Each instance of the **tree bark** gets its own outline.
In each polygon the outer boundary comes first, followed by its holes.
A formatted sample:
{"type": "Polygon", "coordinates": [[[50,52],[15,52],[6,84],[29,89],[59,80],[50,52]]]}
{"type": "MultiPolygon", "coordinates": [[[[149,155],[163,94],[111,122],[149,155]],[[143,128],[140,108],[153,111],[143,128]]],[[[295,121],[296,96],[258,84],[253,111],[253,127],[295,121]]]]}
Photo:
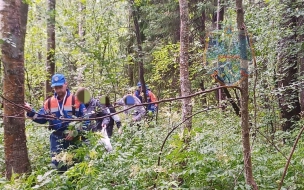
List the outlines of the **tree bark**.
{"type": "MultiPolygon", "coordinates": [[[[2,51],[2,58],[4,70],[3,83],[3,97],[17,104],[24,105],[24,47],[28,9],[28,5],[24,4],[22,0],[0,0],[0,18],[1,26],[0,31],[1,35],[0,38],[4,39],[4,42],[1,47],[2,51]]],[[[3,120],[4,124],[4,144],[5,154],[6,176],[9,180],[14,172],[19,174],[28,172],[31,170],[26,143],[25,126],[24,110],[22,110],[18,107],[4,100],[4,116],[3,120]]]]}
{"type": "MultiPolygon", "coordinates": [[[[221,30],[222,29],[222,25],[224,24],[222,24],[224,20],[225,7],[226,6],[222,5],[221,4],[220,0],[219,0],[219,4],[220,8],[219,13],[218,25],[218,29],[221,30]]],[[[223,3],[223,0],[222,1],[223,3]]]]}
{"type": "MultiPolygon", "coordinates": [[[[126,48],[127,55],[132,55],[130,54],[134,53],[134,52],[132,48],[134,41],[133,29],[132,26],[134,24],[131,24],[132,16],[132,11],[130,8],[129,12],[128,17],[128,35],[128,39],[127,43],[126,48]]],[[[135,69],[135,63],[133,63],[131,59],[130,59],[127,64],[125,69],[126,69],[128,77],[128,85],[131,86],[129,87],[134,86],[135,82],[135,77],[134,77],[136,72],[135,69]]]]}
{"type": "Polygon", "coordinates": [[[85,45],[85,32],[86,34],[85,28],[85,24],[86,24],[85,20],[86,10],[86,6],[84,2],[83,1],[79,1],[79,11],[80,15],[78,29],[78,34],[81,41],[82,42],[81,45],[85,45]]]}
{"type": "MultiPolygon", "coordinates": [[[[85,36],[86,32],[85,27],[86,23],[85,19],[86,11],[86,1],[79,0],[78,5],[79,16],[78,25],[78,29],[79,43],[81,47],[85,48],[86,41],[85,36]]],[[[83,71],[82,69],[77,71],[77,60],[73,61],[70,62],[73,72],[70,73],[71,76],[70,80],[70,84],[71,82],[73,86],[73,83],[77,86],[81,85],[83,81],[84,75],[83,76],[83,71]],[[75,80],[76,78],[76,82],[75,80]]],[[[82,52],[82,49],[81,50],[82,52]]]]}
{"type": "Polygon", "coordinates": [[[246,50],[246,35],[244,25],[244,12],[242,2],[242,0],[236,0],[237,21],[237,25],[239,32],[240,54],[241,61],[240,59],[241,74],[244,73],[241,80],[240,84],[241,90],[242,88],[241,103],[241,118],[242,134],[243,154],[245,173],[246,183],[252,186],[254,190],[258,189],[258,187],[253,177],[252,169],[251,154],[250,138],[249,119],[248,104],[249,100],[248,85],[248,75],[245,75],[246,72],[248,72],[248,64],[246,50]]]}
{"type": "Polygon", "coordinates": [[[216,8],[212,16],[212,26],[213,28],[218,30],[222,29],[222,25],[221,23],[223,22],[224,18],[224,6],[221,6],[221,0],[214,0],[213,3],[214,7],[216,7],[216,8]]]}
{"type": "Polygon", "coordinates": [[[281,111],[281,116],[284,120],[282,126],[282,131],[287,131],[293,128],[294,123],[300,119],[299,115],[301,111],[300,103],[299,100],[298,89],[292,87],[293,83],[297,82],[297,74],[298,70],[297,66],[298,58],[297,60],[296,39],[296,30],[295,32],[297,22],[296,17],[290,14],[290,7],[293,7],[295,0],[292,0],[285,4],[285,10],[283,14],[284,22],[281,24],[285,31],[292,31],[286,34],[286,32],[282,33],[284,35],[279,43],[279,50],[278,55],[279,57],[278,74],[279,72],[278,85],[279,88],[285,88],[282,93],[279,97],[279,104],[281,111]]]}
{"type": "MultiPolygon", "coordinates": [[[[218,4],[216,5],[218,6],[217,13],[217,19],[216,23],[217,27],[217,30],[221,30],[222,28],[222,23],[224,19],[224,8],[225,7],[221,6],[221,0],[217,0],[218,4]]],[[[220,106],[222,110],[224,110],[226,106],[220,102],[223,100],[226,100],[226,98],[225,94],[222,89],[219,89],[218,93],[219,99],[219,106],[220,106]]]]}
{"type": "MultiPolygon", "coordinates": [[[[202,49],[205,49],[206,45],[205,43],[206,33],[206,10],[204,9],[201,14],[201,21],[200,19],[201,23],[200,40],[202,47],[202,49]]],[[[205,90],[204,84],[204,80],[201,80],[200,82],[200,86],[201,90],[205,90]]],[[[206,100],[206,96],[204,95],[201,100],[202,102],[203,107],[207,102],[206,100]]]]}
{"type": "MultiPolygon", "coordinates": [[[[139,75],[140,83],[141,81],[142,91],[145,92],[146,92],[146,87],[144,77],[144,70],[143,61],[142,56],[143,58],[142,45],[142,39],[141,35],[140,30],[138,19],[139,16],[138,13],[136,6],[134,4],[134,0],[130,0],[132,11],[132,15],[135,29],[137,44],[138,51],[137,49],[138,55],[139,75]]],[[[144,98],[143,102],[147,102],[147,95],[146,93],[142,93],[144,94],[144,98]]]]}
{"type": "MultiPolygon", "coordinates": [[[[206,99],[206,95],[202,95],[201,98],[202,107],[204,107],[205,106],[207,102],[206,99]]],[[[199,84],[201,90],[204,91],[205,90],[204,81],[205,80],[201,80],[199,84]]]]}
{"type": "MultiPolygon", "coordinates": [[[[180,28],[181,26],[180,33],[180,78],[181,92],[181,96],[187,96],[191,94],[191,84],[189,78],[189,17],[188,4],[187,0],[179,0],[180,10],[180,28]]],[[[192,114],[192,109],[191,98],[187,98],[182,100],[182,119],[185,120],[192,114]]],[[[185,126],[190,130],[191,130],[192,124],[192,119],[190,119],[185,122],[185,126]]]]}
{"type": "Polygon", "coordinates": [[[50,81],[50,77],[55,74],[55,14],[56,16],[55,10],[56,4],[56,0],[48,0],[48,10],[47,29],[47,51],[46,70],[47,76],[45,84],[45,99],[51,95],[52,95],[52,90],[50,81]]]}
{"type": "Polygon", "coordinates": [[[200,33],[201,31],[200,35],[201,33],[200,37],[200,41],[202,45],[202,49],[206,48],[205,47],[206,30],[206,10],[204,9],[201,14],[201,29],[200,33]]]}
{"type": "MultiPolygon", "coordinates": [[[[135,82],[134,78],[135,74],[134,69],[135,71],[135,64],[133,64],[131,60],[127,62],[129,63],[126,65],[128,74],[128,79],[129,83],[127,84],[131,87],[132,86],[134,86],[135,82]]],[[[130,55],[135,52],[132,51],[132,41],[133,37],[130,38],[132,39],[129,39],[127,47],[127,54],[130,55]]]]}
{"type": "MultiPolygon", "coordinates": [[[[222,24],[224,17],[224,8],[225,7],[221,6],[221,0],[214,0],[213,3],[214,6],[217,7],[216,11],[213,13],[212,22],[213,29],[217,30],[221,30],[222,28],[222,24]]],[[[221,101],[226,99],[225,95],[222,93],[222,89],[220,89],[216,92],[215,93],[215,97],[218,103],[218,106],[224,109],[225,106],[221,105],[221,101]]]]}
{"type": "MultiPolygon", "coordinates": [[[[298,37],[298,43],[303,44],[304,42],[304,32],[303,34],[304,28],[304,16],[300,16],[298,19],[297,26],[297,30],[300,35],[298,37]]],[[[298,54],[300,69],[300,76],[303,76],[304,70],[304,48],[302,48],[298,54]]],[[[301,107],[301,111],[304,112],[304,88],[302,88],[300,94],[301,107]]],[[[299,8],[301,10],[303,10],[304,8],[304,4],[302,3],[299,8]]]]}

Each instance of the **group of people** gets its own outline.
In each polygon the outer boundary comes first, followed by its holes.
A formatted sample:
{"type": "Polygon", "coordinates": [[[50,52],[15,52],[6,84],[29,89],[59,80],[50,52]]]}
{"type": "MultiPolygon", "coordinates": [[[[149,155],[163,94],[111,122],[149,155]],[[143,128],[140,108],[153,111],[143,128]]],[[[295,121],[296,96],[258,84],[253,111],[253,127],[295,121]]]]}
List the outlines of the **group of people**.
{"type": "Polygon", "coordinates": [[[132,121],[136,122],[141,120],[146,114],[148,112],[152,113],[153,115],[157,110],[157,104],[153,102],[157,101],[156,97],[152,92],[148,86],[146,84],[146,93],[147,101],[148,105],[146,107],[142,105],[144,97],[142,86],[140,82],[137,83],[137,88],[134,93],[130,89],[128,92],[124,97],[115,102],[115,105],[125,106],[125,110],[126,109],[130,106],[137,105],[134,109],[126,110],[124,114],[132,115],[132,121]],[[133,104],[129,105],[125,102],[129,99],[127,98],[132,98],[133,100],[133,104]]]}
{"type": "MultiPolygon", "coordinates": [[[[114,108],[111,104],[107,105],[102,104],[98,99],[91,97],[90,101],[85,103],[81,102],[76,96],[72,94],[68,88],[68,84],[63,74],[56,74],[52,76],[51,85],[55,92],[53,96],[44,101],[43,107],[37,112],[28,104],[25,104],[27,115],[29,117],[35,122],[42,124],[49,122],[49,129],[53,130],[50,136],[50,148],[52,160],[50,166],[50,167],[55,168],[60,170],[59,163],[54,157],[63,150],[68,148],[73,142],[74,137],[72,133],[65,133],[69,130],[68,127],[70,122],[64,121],[61,118],[92,118],[103,117],[102,119],[90,120],[85,120],[84,125],[85,125],[84,129],[95,132],[106,128],[107,135],[111,137],[113,133],[113,127],[115,122],[118,129],[118,133],[122,133],[121,121],[114,108]]],[[[142,104],[141,84],[137,83],[138,89],[131,95],[134,99],[134,103],[140,105],[133,108],[136,113],[131,120],[139,122],[146,113],[145,107],[138,104],[142,104]]],[[[156,100],[155,96],[148,87],[146,87],[147,103],[152,103],[147,106],[147,111],[155,112],[157,108],[157,104],[153,104],[156,100]]],[[[130,96],[130,93],[114,103],[114,105],[128,106],[125,102],[126,96],[130,96]]],[[[129,114],[131,110],[127,110],[126,113],[129,114]]]]}

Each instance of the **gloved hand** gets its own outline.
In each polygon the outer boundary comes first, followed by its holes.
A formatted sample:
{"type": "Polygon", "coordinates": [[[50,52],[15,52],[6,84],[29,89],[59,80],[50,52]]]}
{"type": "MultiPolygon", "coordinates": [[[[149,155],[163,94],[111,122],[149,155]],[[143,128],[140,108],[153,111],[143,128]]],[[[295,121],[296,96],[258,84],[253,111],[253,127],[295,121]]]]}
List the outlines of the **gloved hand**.
{"type": "Polygon", "coordinates": [[[70,141],[72,141],[74,138],[75,137],[78,135],[78,131],[76,130],[66,130],[64,133],[68,135],[66,136],[65,140],[70,141]]]}

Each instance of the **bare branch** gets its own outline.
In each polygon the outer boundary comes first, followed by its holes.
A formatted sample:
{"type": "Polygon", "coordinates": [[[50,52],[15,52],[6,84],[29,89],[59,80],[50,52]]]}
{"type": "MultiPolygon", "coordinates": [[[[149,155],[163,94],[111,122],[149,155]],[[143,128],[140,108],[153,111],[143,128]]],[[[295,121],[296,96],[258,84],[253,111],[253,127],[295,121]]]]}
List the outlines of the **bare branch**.
{"type": "Polygon", "coordinates": [[[304,130],[304,126],[303,126],[300,132],[297,137],[295,142],[294,143],[292,150],[290,153],[288,160],[286,163],[283,174],[281,180],[279,184],[278,190],[280,190],[282,186],[285,176],[287,172],[287,170],[289,166],[292,156],[295,150],[297,144],[304,130]]]}
{"type": "MultiPolygon", "coordinates": [[[[75,118],[77,119],[69,118],[57,118],[51,115],[45,115],[39,114],[49,119],[54,119],[64,121],[82,121],[93,120],[97,120],[112,116],[123,112],[139,106],[148,105],[152,103],[144,103],[142,104],[134,105],[120,111],[118,111],[115,113],[100,117],[92,118],[75,118]]],[[[153,104],[157,104],[167,102],[169,102],[182,99],[194,97],[199,95],[208,93],[223,88],[230,88],[241,89],[237,86],[222,86],[218,87],[203,91],[200,91],[196,93],[186,96],[173,98],[165,99],[154,102],[153,103],[153,104]]],[[[10,100],[9,100],[1,95],[0,96],[2,99],[3,97],[3,100],[7,101],[12,104],[26,111],[27,111],[26,107],[22,106],[24,105],[19,105],[10,100]]],[[[34,113],[38,114],[37,112],[34,113]]]]}

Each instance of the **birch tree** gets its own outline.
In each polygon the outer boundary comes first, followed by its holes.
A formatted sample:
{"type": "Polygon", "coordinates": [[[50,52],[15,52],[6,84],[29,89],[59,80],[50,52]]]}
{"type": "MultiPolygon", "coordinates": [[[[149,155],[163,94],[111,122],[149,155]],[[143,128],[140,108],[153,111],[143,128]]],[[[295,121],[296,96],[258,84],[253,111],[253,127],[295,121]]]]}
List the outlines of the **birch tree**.
{"type": "Polygon", "coordinates": [[[245,73],[248,72],[248,60],[246,50],[246,45],[247,41],[244,25],[244,12],[242,2],[242,0],[236,0],[237,21],[237,25],[239,34],[240,54],[240,61],[241,73],[244,74],[240,82],[240,86],[242,90],[241,103],[241,118],[242,134],[243,154],[246,183],[253,187],[253,189],[259,189],[253,177],[252,169],[251,154],[250,138],[249,119],[248,104],[249,100],[248,85],[248,78],[245,73]]]}
{"type": "MultiPolygon", "coordinates": [[[[179,0],[180,10],[180,27],[181,25],[180,32],[180,80],[181,92],[181,96],[187,96],[191,94],[191,84],[189,78],[189,17],[188,4],[187,0],[179,0]]],[[[189,99],[183,99],[182,102],[182,119],[184,120],[192,114],[192,111],[191,98],[187,98],[189,99]]],[[[192,120],[190,119],[185,122],[185,126],[190,130],[192,125],[192,120]]]]}

